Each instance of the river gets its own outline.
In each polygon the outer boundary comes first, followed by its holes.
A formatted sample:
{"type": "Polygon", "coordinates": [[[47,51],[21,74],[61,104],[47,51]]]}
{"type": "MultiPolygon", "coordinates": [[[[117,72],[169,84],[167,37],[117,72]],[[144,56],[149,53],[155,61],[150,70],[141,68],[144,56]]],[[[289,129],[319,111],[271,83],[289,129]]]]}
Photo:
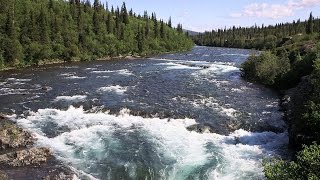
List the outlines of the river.
{"type": "Polygon", "coordinates": [[[34,133],[37,138],[37,145],[51,148],[57,158],[75,170],[81,179],[170,179],[264,179],[262,163],[263,159],[286,154],[288,139],[285,124],[282,120],[282,114],[279,110],[277,93],[267,88],[247,82],[240,77],[240,66],[253,51],[248,50],[204,47],[195,46],[191,52],[162,55],[146,59],[84,62],[77,62],[64,65],[60,64],[0,72],[0,112],[9,113],[12,120],[34,133]],[[213,133],[189,131],[187,128],[197,123],[211,127],[213,133]]]}

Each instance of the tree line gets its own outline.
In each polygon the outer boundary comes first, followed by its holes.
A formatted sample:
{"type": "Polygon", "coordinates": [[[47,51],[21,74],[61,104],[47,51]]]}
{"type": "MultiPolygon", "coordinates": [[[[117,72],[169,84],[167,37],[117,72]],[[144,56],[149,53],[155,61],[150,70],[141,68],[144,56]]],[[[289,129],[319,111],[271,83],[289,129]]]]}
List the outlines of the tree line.
{"type": "Polygon", "coordinates": [[[271,25],[267,26],[264,25],[260,26],[255,25],[251,27],[238,27],[234,26],[230,28],[219,29],[217,30],[213,30],[210,32],[200,33],[197,35],[192,37],[194,41],[197,45],[207,46],[222,47],[256,49],[271,49],[277,47],[279,47],[288,40],[290,40],[292,36],[297,35],[303,36],[305,34],[311,34],[314,32],[320,32],[320,19],[313,17],[312,13],[310,13],[309,19],[305,21],[298,20],[291,23],[279,23],[275,25],[271,25]]]}
{"type": "Polygon", "coordinates": [[[50,61],[59,60],[69,61],[76,60],[89,60],[106,57],[111,57],[130,54],[143,55],[154,54],[163,52],[188,50],[193,46],[193,42],[182,33],[182,26],[180,23],[176,29],[172,25],[171,18],[166,22],[157,19],[156,14],[152,12],[151,16],[145,11],[144,15],[137,15],[132,9],[128,10],[125,3],[120,7],[108,7],[108,2],[104,5],[98,0],[94,0],[93,4],[88,0],[83,1],[77,0],[0,0],[0,67],[18,65],[38,64],[42,60],[50,61]]]}

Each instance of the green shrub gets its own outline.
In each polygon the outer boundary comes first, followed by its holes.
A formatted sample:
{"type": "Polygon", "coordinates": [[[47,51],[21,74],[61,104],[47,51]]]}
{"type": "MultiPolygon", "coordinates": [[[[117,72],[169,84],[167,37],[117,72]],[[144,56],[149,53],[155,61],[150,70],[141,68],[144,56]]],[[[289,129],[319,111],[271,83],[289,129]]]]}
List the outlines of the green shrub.
{"type": "Polygon", "coordinates": [[[265,85],[273,86],[277,80],[277,79],[281,79],[283,75],[289,71],[290,67],[289,59],[287,55],[283,54],[279,57],[278,57],[269,51],[265,51],[267,52],[264,52],[259,56],[254,55],[250,56],[248,60],[244,63],[243,63],[241,67],[242,73],[243,76],[249,80],[258,82],[265,85]]]}
{"type": "Polygon", "coordinates": [[[295,161],[287,162],[289,161],[277,160],[273,160],[270,162],[265,162],[264,165],[264,172],[266,177],[271,180],[319,180],[320,178],[320,146],[315,144],[308,146],[304,146],[304,149],[297,154],[297,157],[295,161]]]}

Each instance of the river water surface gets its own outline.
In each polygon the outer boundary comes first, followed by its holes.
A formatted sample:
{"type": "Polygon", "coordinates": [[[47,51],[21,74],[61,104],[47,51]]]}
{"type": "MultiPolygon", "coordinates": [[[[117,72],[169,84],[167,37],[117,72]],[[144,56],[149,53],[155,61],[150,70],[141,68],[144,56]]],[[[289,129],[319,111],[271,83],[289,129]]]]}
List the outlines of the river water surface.
{"type": "Polygon", "coordinates": [[[81,179],[218,179],[263,179],[262,159],[284,154],[288,141],[285,124],[282,120],[278,105],[278,95],[269,89],[241,80],[239,67],[252,52],[247,50],[203,47],[194,47],[192,51],[179,54],[169,54],[147,59],[82,62],[63,65],[54,65],[10,71],[0,72],[0,111],[12,114],[11,119],[35,134],[38,140],[36,145],[50,147],[57,158],[75,170],[81,179]],[[186,129],[193,124],[204,124],[211,127],[214,133],[200,133],[186,129]]]}

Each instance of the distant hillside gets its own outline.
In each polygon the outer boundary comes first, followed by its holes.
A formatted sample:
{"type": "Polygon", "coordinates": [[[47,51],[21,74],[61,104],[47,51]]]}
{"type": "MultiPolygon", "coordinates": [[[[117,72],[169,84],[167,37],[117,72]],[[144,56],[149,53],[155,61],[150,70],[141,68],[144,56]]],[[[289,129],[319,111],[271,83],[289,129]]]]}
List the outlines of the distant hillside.
{"type": "Polygon", "coordinates": [[[190,36],[200,35],[199,34],[199,32],[189,30],[183,29],[183,33],[184,32],[190,36]]]}
{"type": "Polygon", "coordinates": [[[63,0],[18,0],[12,1],[4,0],[0,0],[0,67],[17,65],[21,66],[31,64],[37,64],[42,60],[50,61],[59,59],[64,61],[79,60],[86,60],[132,54],[143,55],[167,52],[188,50],[193,46],[193,42],[183,33],[181,23],[177,29],[171,27],[171,20],[167,23],[158,20],[154,12],[150,17],[146,11],[143,16],[138,15],[131,10],[128,10],[124,2],[122,7],[104,7],[99,0],[95,0],[92,5],[89,1],[71,0],[67,1],[63,0]]]}

